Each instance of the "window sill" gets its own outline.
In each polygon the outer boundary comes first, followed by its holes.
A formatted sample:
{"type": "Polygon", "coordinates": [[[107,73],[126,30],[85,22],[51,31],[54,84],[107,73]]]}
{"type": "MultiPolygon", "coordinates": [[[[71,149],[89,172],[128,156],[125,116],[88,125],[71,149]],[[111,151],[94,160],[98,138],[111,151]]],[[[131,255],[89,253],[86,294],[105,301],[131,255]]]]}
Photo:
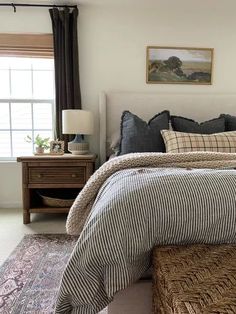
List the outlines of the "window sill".
{"type": "Polygon", "coordinates": [[[17,163],[17,162],[16,158],[6,158],[0,157],[0,164],[7,163],[17,163]]]}

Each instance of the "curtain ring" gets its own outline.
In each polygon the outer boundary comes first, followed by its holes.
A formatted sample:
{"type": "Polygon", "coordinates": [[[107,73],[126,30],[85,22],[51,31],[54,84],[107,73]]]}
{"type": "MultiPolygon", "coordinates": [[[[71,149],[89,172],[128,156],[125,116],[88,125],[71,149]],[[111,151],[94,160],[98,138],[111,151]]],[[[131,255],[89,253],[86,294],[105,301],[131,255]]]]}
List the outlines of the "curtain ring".
{"type": "Polygon", "coordinates": [[[14,3],[12,3],[12,8],[13,6],[14,13],[16,13],[16,7],[14,3]]]}

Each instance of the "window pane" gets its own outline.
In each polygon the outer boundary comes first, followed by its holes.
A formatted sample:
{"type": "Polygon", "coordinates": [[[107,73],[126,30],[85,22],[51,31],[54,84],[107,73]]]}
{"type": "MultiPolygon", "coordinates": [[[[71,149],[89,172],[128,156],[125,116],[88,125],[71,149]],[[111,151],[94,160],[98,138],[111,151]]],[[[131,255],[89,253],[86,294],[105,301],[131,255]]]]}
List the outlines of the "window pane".
{"type": "Polygon", "coordinates": [[[53,97],[54,86],[53,81],[53,72],[51,71],[34,71],[33,74],[33,93],[34,98],[41,99],[52,99],[53,97]]]}
{"type": "Polygon", "coordinates": [[[31,104],[29,103],[12,103],[11,106],[12,127],[14,129],[32,129],[32,121],[31,108],[31,104]]]}
{"type": "Polygon", "coordinates": [[[7,70],[0,70],[0,98],[4,99],[5,98],[9,98],[10,94],[10,86],[9,75],[9,71],[7,70]]]}
{"type": "Polygon", "coordinates": [[[31,75],[31,71],[12,70],[11,73],[11,87],[12,91],[11,92],[11,96],[14,98],[27,99],[32,97],[32,86],[31,75]]]}
{"type": "Polygon", "coordinates": [[[31,65],[32,63],[31,58],[13,57],[11,57],[10,64],[10,68],[13,69],[32,70],[31,69],[31,65]]]}
{"type": "Polygon", "coordinates": [[[9,104],[7,103],[0,103],[0,129],[8,129],[10,128],[9,111],[9,104]]]}
{"type": "Polygon", "coordinates": [[[10,58],[6,57],[0,57],[0,69],[9,69],[10,65],[10,58]]]}
{"type": "Polygon", "coordinates": [[[33,112],[34,128],[37,129],[51,129],[52,127],[52,104],[50,103],[34,103],[33,106],[33,112]]]}
{"type": "Polygon", "coordinates": [[[52,139],[52,131],[40,131],[38,130],[34,132],[34,138],[39,134],[40,137],[45,138],[50,138],[51,141],[52,139]]]}
{"type": "Polygon", "coordinates": [[[0,157],[15,157],[19,155],[23,155],[32,154],[33,150],[33,143],[27,143],[25,139],[27,135],[35,138],[37,134],[44,138],[53,138],[53,103],[51,102],[54,98],[54,59],[10,57],[0,57],[0,100],[5,101],[0,104],[0,157]],[[39,99],[43,102],[33,102],[33,99],[39,99]],[[16,99],[13,103],[10,100],[16,99]]]}
{"type": "Polygon", "coordinates": [[[11,156],[10,138],[10,132],[8,131],[0,131],[0,157],[7,157],[11,156]]]}
{"type": "Polygon", "coordinates": [[[27,143],[25,139],[27,136],[28,135],[32,136],[32,132],[28,131],[13,131],[12,133],[13,151],[13,157],[19,156],[22,155],[31,155],[32,153],[32,145],[31,143],[27,143]]]}
{"type": "Polygon", "coordinates": [[[32,58],[32,62],[33,70],[52,70],[50,71],[54,70],[54,61],[53,59],[49,59],[43,58],[42,59],[38,58],[32,58]]]}

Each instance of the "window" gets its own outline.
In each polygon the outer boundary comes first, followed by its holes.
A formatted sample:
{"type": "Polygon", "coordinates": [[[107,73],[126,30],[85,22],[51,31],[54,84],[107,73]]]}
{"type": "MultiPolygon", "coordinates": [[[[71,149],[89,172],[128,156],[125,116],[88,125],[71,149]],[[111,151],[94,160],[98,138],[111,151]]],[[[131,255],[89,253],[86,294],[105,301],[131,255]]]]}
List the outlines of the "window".
{"type": "MultiPolygon", "coordinates": [[[[18,44],[13,47],[12,43],[4,48],[0,47],[0,159],[14,158],[20,155],[30,155],[34,150],[33,144],[30,144],[25,141],[26,136],[30,135],[34,140],[38,133],[43,137],[48,137],[53,138],[54,95],[54,61],[52,57],[52,53],[37,46],[29,49],[29,43],[24,39],[23,43],[28,43],[27,50],[25,46],[20,49],[18,44]]],[[[14,35],[18,40],[18,36],[14,35]]]]}

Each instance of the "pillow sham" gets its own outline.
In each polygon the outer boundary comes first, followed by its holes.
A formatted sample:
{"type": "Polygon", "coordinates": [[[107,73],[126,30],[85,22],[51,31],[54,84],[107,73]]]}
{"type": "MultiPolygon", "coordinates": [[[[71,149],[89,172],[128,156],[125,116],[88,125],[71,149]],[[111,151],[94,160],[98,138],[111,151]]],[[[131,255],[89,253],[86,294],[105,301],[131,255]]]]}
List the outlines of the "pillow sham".
{"type": "Polygon", "coordinates": [[[236,153],[236,131],[211,134],[210,135],[204,134],[189,133],[179,132],[167,130],[162,130],[161,133],[163,137],[165,144],[167,153],[178,153],[200,151],[225,152],[226,153],[236,153]]]}
{"type": "Polygon", "coordinates": [[[236,131],[236,116],[233,116],[229,114],[221,114],[220,117],[221,119],[221,117],[225,118],[225,131],[236,131]]]}
{"type": "Polygon", "coordinates": [[[225,131],[225,117],[221,117],[200,123],[197,122],[191,119],[186,118],[179,116],[171,116],[171,124],[174,131],[185,132],[190,133],[209,134],[216,133],[220,133],[225,131]]]}
{"type": "Polygon", "coordinates": [[[163,139],[161,135],[160,130],[165,129],[169,129],[169,118],[170,116],[169,111],[166,110],[154,116],[148,123],[144,121],[136,115],[128,111],[124,111],[121,118],[121,136],[119,150],[118,155],[123,155],[128,153],[141,152],[165,152],[165,147],[163,139]]]}

